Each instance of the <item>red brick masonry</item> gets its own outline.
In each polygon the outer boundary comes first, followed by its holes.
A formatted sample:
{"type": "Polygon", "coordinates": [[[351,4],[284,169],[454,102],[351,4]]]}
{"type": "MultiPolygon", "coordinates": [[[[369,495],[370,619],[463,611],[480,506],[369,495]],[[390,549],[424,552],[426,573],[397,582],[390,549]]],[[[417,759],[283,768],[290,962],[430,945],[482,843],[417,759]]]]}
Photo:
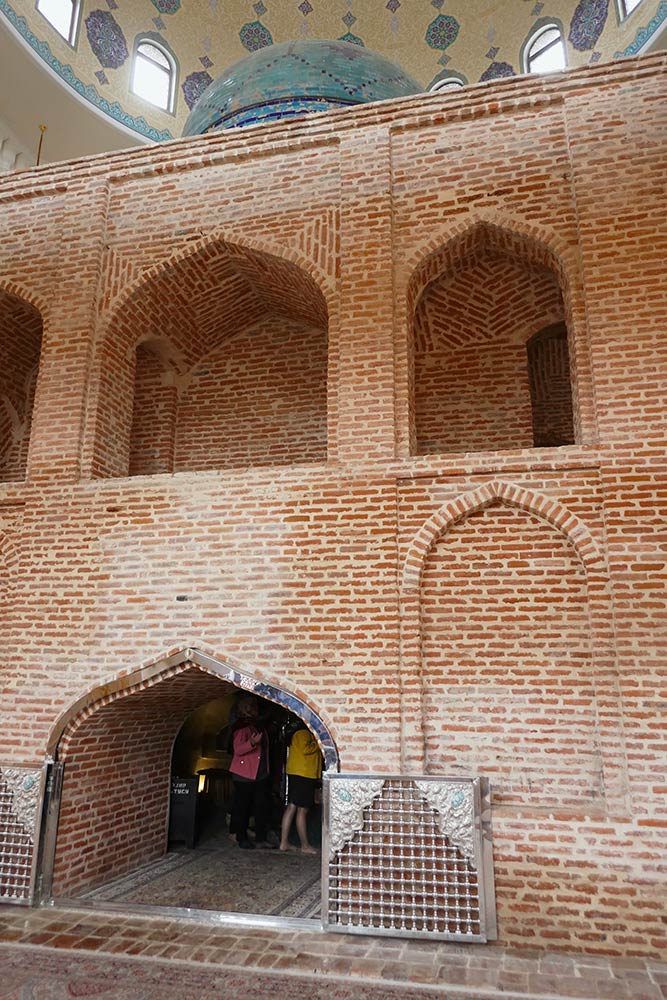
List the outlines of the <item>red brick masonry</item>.
{"type": "MultiPolygon", "coordinates": [[[[0,672],[0,761],[39,764],[58,716],[94,687],[192,645],[301,696],[330,726],[345,770],[488,774],[492,781],[500,942],[633,957],[667,954],[667,785],[665,777],[667,498],[665,385],[667,381],[666,55],[658,54],[545,78],[519,78],[225,134],[218,134],[17,173],[0,180],[0,462],[1,613],[5,655],[0,672]],[[554,408],[540,427],[572,426],[575,444],[534,448],[531,378],[554,408]],[[563,321],[567,330],[567,357],[554,349],[529,373],[527,343],[539,331],[563,321]],[[30,413],[41,324],[43,328],[32,420],[30,413]]],[[[147,851],[162,851],[170,741],[195,701],[213,696],[206,683],[187,692],[169,688],[92,714],[68,742],[57,872],[72,892],[140,860],[129,848],[148,827],[147,851]],[[117,807],[113,771],[127,766],[138,808],[123,815],[112,845],[108,831],[117,807]]]]}

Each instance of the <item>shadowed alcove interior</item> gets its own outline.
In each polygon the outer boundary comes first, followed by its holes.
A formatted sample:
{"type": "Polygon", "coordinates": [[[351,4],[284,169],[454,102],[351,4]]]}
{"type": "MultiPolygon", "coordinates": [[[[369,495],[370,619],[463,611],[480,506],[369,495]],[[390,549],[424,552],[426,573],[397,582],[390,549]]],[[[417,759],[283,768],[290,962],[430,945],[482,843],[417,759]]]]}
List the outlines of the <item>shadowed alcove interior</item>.
{"type": "Polygon", "coordinates": [[[480,222],[430,255],[413,275],[407,295],[412,311],[411,352],[416,454],[486,451],[573,444],[574,434],[565,305],[561,280],[548,251],[535,240],[480,222]],[[539,334],[545,327],[551,335],[539,334]]]}
{"type": "Polygon", "coordinates": [[[143,475],[222,468],[326,461],[327,449],[327,308],[323,293],[307,272],[291,261],[244,247],[218,242],[209,244],[141,283],[116,310],[98,354],[97,368],[98,388],[94,471],[97,476],[143,475]]]}
{"type": "Polygon", "coordinates": [[[11,292],[0,289],[0,481],[16,481],[25,479],[36,382],[40,355],[42,335],[42,317],[38,310],[28,302],[11,292]]]}

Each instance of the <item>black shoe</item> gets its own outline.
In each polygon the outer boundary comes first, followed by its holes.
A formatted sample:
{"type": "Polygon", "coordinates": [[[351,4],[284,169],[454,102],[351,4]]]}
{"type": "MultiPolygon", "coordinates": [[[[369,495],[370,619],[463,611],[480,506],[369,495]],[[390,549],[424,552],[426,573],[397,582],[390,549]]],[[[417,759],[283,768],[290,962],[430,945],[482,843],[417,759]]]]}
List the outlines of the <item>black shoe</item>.
{"type": "Polygon", "coordinates": [[[255,844],[249,840],[246,839],[238,841],[238,847],[245,850],[250,849],[255,849],[255,844]]]}

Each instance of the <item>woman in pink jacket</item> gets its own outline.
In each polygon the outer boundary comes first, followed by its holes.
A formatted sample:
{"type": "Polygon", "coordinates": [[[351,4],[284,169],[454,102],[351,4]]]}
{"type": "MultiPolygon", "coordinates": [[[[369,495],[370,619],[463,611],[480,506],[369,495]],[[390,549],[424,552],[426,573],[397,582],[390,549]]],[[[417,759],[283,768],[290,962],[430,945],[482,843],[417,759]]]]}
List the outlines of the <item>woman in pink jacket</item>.
{"type": "Polygon", "coordinates": [[[231,817],[231,828],[235,833],[238,846],[243,849],[268,848],[275,846],[267,840],[270,809],[269,745],[267,732],[259,720],[259,707],[255,698],[248,696],[241,699],[238,706],[239,716],[232,733],[232,760],[230,767],[234,788],[231,817]],[[248,826],[251,815],[255,820],[255,843],[248,838],[248,826]]]}

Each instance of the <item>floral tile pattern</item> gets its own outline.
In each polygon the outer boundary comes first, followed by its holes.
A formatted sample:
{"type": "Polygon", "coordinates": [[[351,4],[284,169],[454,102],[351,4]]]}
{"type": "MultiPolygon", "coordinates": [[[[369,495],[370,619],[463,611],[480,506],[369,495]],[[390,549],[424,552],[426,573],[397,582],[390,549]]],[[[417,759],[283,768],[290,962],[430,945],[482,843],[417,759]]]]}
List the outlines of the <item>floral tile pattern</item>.
{"type": "Polygon", "coordinates": [[[101,65],[106,68],[119,68],[127,59],[129,54],[124,34],[120,26],[110,11],[92,10],[85,19],[86,32],[91,48],[101,65]]]}
{"type": "Polygon", "coordinates": [[[480,77],[480,82],[507,77],[512,77],[516,75],[514,68],[508,62],[492,62],[480,77]]]}
{"type": "Polygon", "coordinates": [[[579,0],[571,20],[568,38],[573,47],[580,51],[588,51],[594,48],[605,26],[608,13],[608,0],[579,0]]]}
{"type": "Polygon", "coordinates": [[[174,14],[181,9],[181,0],[151,0],[151,1],[161,14],[174,14]]]}
{"type": "Polygon", "coordinates": [[[259,21],[255,21],[244,24],[238,34],[243,45],[248,51],[253,52],[270,45],[274,42],[271,34],[265,26],[259,21]]]}
{"type": "Polygon", "coordinates": [[[365,43],[360,37],[350,32],[348,32],[341,36],[340,36],[338,40],[350,43],[361,47],[365,47],[365,43]]]}
{"type": "Polygon", "coordinates": [[[108,72],[128,65],[133,41],[141,31],[169,30],[169,43],[184,74],[198,66],[204,51],[220,73],[240,60],[246,53],[301,38],[325,40],[337,38],[397,60],[405,72],[418,78],[422,90],[454,53],[451,65],[469,80],[491,80],[508,72],[506,68],[520,65],[520,51],[537,17],[556,18],[565,25],[569,40],[568,65],[583,65],[637,54],[667,20],[667,0],[645,0],[623,21],[609,14],[611,0],[501,0],[479,7],[451,0],[321,0],[149,0],[92,0],[84,5],[84,18],[75,47],[67,46],[36,8],[35,0],[0,0],[0,16],[57,75],[79,95],[112,118],[153,140],[168,139],[181,132],[201,83],[196,80],[179,89],[173,116],[129,94],[127,73],[108,72]],[[500,50],[504,70],[489,68],[486,55],[490,47],[500,50]],[[203,37],[211,38],[210,50],[200,48],[203,37]],[[107,70],[105,83],[96,74],[102,68],[107,70]]]}
{"type": "Polygon", "coordinates": [[[213,78],[207,71],[195,71],[188,75],[182,83],[182,90],[187,107],[192,110],[205,90],[213,82],[213,78]]]}
{"type": "Polygon", "coordinates": [[[614,59],[637,54],[646,43],[658,30],[667,18],[667,0],[661,0],[655,14],[648,24],[639,28],[632,42],[622,51],[617,51],[614,55],[614,59]]]}
{"type": "Polygon", "coordinates": [[[425,38],[430,48],[443,50],[452,44],[456,39],[459,33],[459,23],[454,17],[447,15],[438,15],[431,23],[428,27],[425,38]]]}

